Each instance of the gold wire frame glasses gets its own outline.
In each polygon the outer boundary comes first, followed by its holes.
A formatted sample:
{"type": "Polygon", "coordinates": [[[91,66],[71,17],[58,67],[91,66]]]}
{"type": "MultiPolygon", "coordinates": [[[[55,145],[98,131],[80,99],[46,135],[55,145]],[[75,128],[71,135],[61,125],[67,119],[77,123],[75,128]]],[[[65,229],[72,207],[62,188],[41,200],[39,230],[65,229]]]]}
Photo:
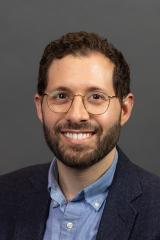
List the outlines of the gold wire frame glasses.
{"type": "Polygon", "coordinates": [[[80,94],[75,94],[75,95],[71,93],[66,91],[62,91],[56,90],[57,91],[53,91],[50,93],[46,92],[43,94],[47,96],[47,98],[46,99],[48,107],[52,112],[59,113],[67,113],[70,109],[74,100],[75,97],[81,97],[84,107],[88,113],[95,115],[98,115],[103,114],[108,110],[110,103],[111,99],[118,97],[116,96],[109,96],[106,94],[102,92],[96,91],[89,92],[85,95],[84,96],[80,94]]]}

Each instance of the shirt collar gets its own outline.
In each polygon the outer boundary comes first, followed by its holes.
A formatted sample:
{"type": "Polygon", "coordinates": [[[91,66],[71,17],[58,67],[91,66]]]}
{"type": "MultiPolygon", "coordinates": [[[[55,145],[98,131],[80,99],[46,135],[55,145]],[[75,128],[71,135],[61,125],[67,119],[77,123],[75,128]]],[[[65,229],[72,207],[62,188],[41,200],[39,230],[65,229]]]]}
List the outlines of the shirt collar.
{"type": "MultiPolygon", "coordinates": [[[[111,165],[102,176],[93,183],[87,187],[82,190],[74,199],[74,201],[82,199],[85,199],[87,203],[88,203],[97,211],[100,209],[107,196],[108,192],[108,189],[112,182],[114,175],[118,159],[118,154],[117,150],[116,150],[114,158],[111,165]]],[[[66,200],[59,186],[57,181],[58,177],[58,173],[56,161],[56,160],[55,156],[52,161],[49,169],[48,180],[48,189],[50,193],[50,195],[53,201],[52,200],[52,205],[53,207],[57,207],[58,205],[62,206],[66,200]]]]}
{"type": "Polygon", "coordinates": [[[66,200],[61,190],[57,181],[58,179],[58,172],[56,158],[55,156],[52,161],[49,169],[48,180],[48,190],[49,190],[52,201],[52,205],[53,207],[57,207],[58,205],[63,206],[66,201],[66,200]]]}

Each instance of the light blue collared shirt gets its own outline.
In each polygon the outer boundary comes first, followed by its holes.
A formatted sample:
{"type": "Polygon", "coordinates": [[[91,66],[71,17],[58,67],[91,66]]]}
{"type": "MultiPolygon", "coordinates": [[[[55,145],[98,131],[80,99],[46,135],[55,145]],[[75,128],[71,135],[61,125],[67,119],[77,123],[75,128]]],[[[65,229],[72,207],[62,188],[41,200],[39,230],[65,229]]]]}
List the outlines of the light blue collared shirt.
{"type": "Polygon", "coordinates": [[[78,193],[76,197],[70,201],[66,200],[56,180],[58,175],[56,163],[56,159],[53,159],[49,170],[48,181],[48,188],[50,192],[51,200],[49,215],[43,240],[80,240],[84,239],[91,240],[95,240],[97,233],[99,224],[103,211],[106,201],[108,194],[108,187],[111,185],[114,175],[118,159],[118,155],[117,150],[114,159],[110,167],[98,180],[82,190],[82,191],[78,193]]]}

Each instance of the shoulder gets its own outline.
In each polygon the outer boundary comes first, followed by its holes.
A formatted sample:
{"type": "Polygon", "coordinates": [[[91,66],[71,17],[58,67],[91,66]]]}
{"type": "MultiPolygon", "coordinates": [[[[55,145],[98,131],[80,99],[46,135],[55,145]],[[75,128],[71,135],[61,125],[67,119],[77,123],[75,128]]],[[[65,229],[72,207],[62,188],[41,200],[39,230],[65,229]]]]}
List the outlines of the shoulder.
{"type": "Polygon", "coordinates": [[[49,163],[45,163],[47,164],[40,164],[23,168],[0,176],[0,186],[4,184],[14,184],[22,182],[21,183],[21,184],[25,182],[27,180],[34,175],[39,175],[43,177],[43,176],[47,174],[49,167],[49,163]]]}
{"type": "MultiPolygon", "coordinates": [[[[143,182],[144,185],[148,185],[148,183],[152,185],[160,183],[160,177],[153,173],[147,170],[146,170],[138,165],[134,163],[134,159],[131,159],[131,161],[119,147],[118,148],[118,155],[119,163],[121,171],[123,171],[123,170],[129,173],[136,173],[139,177],[140,182],[143,182]]],[[[132,177],[132,174],[131,175],[132,177]]]]}
{"type": "MultiPolygon", "coordinates": [[[[42,164],[28,167],[9,173],[0,176],[0,235],[0,239],[12,239],[13,235],[15,232],[15,227],[19,225],[20,226],[25,228],[29,226],[30,220],[27,219],[33,218],[33,215],[35,215],[35,220],[37,216],[41,216],[42,212],[48,207],[49,196],[47,187],[48,183],[48,174],[49,164],[42,164]],[[41,211],[41,214],[36,216],[36,213],[41,211]],[[22,226],[18,224],[21,222],[22,226]]],[[[22,231],[18,229],[18,232],[22,231]]]]}
{"type": "Polygon", "coordinates": [[[3,180],[4,181],[8,180],[12,178],[13,179],[17,179],[17,176],[19,179],[19,176],[23,176],[25,175],[27,177],[31,176],[34,173],[42,173],[46,171],[47,170],[48,172],[49,164],[51,163],[46,163],[42,164],[39,164],[31,166],[26,167],[16,170],[12,172],[6,173],[7,174],[0,175],[0,184],[3,180]]]}
{"type": "Polygon", "coordinates": [[[160,207],[160,177],[146,170],[129,160],[123,152],[119,149],[119,160],[117,165],[118,171],[118,179],[124,178],[123,179],[123,184],[125,187],[129,192],[133,192],[134,190],[135,194],[138,190],[139,194],[141,192],[144,199],[152,200],[152,202],[157,200],[158,198],[159,204],[160,207]]]}
{"type": "Polygon", "coordinates": [[[49,163],[45,164],[42,164],[26,167],[15,171],[10,173],[5,174],[0,176],[0,201],[5,200],[5,199],[9,201],[9,198],[11,201],[13,196],[18,199],[18,196],[22,195],[26,195],[31,192],[34,191],[36,186],[40,188],[45,186],[46,187],[47,187],[48,175],[49,163]]]}
{"type": "Polygon", "coordinates": [[[130,205],[137,214],[137,220],[134,228],[135,236],[137,235],[141,239],[150,239],[146,236],[154,236],[152,239],[160,239],[155,237],[156,236],[160,237],[160,181],[160,177],[146,170],[127,159],[125,159],[126,163],[123,165],[127,166],[126,168],[126,172],[127,177],[125,178],[126,184],[123,181],[124,185],[123,190],[127,192],[127,199],[130,199],[130,205]]]}
{"type": "Polygon", "coordinates": [[[146,199],[148,199],[152,200],[152,202],[156,201],[160,208],[160,177],[156,175],[155,174],[148,171],[137,165],[132,163],[134,167],[137,172],[137,173],[141,187],[143,194],[146,199]],[[158,199],[158,203],[157,201],[158,199]]]}
{"type": "Polygon", "coordinates": [[[144,184],[143,185],[144,188],[148,186],[149,184],[150,188],[155,187],[157,187],[157,185],[160,186],[160,177],[157,175],[148,171],[141,167],[137,165],[132,163],[134,166],[139,176],[140,182],[144,184]]]}

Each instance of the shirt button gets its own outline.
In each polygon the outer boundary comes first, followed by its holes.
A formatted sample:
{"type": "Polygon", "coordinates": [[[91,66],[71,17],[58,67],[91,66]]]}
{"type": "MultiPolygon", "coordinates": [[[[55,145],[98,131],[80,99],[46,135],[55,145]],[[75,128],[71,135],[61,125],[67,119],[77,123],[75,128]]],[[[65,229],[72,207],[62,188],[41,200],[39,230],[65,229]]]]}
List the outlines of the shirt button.
{"type": "Polygon", "coordinates": [[[73,223],[72,222],[68,222],[66,225],[68,229],[72,229],[73,227],[73,223]]]}
{"type": "Polygon", "coordinates": [[[100,204],[97,202],[94,203],[95,208],[99,208],[100,204]]]}

